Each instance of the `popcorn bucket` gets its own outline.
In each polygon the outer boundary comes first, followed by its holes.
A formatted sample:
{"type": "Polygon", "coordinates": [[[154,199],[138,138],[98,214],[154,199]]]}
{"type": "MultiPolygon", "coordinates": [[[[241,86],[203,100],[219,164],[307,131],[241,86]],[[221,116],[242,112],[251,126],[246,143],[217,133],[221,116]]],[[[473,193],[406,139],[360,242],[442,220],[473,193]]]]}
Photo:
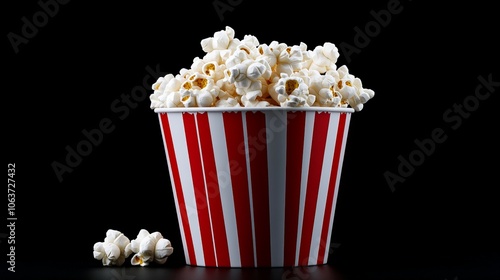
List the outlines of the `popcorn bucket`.
{"type": "Polygon", "coordinates": [[[212,108],[176,108],[154,109],[159,118],[186,261],[187,265],[214,267],[278,267],[319,265],[327,262],[331,234],[343,159],[351,114],[355,111],[350,108],[322,108],[318,107],[296,108],[271,107],[261,108],[212,108]]]}

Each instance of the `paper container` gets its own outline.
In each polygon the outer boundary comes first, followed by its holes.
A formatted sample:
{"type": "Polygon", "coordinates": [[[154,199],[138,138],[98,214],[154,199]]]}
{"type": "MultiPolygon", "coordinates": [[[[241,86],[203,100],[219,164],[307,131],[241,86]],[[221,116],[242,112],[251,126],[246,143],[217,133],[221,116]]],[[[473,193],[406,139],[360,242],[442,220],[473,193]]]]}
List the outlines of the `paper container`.
{"type": "Polygon", "coordinates": [[[187,265],[217,267],[275,267],[317,265],[327,263],[336,202],[344,153],[352,108],[275,108],[186,108],[156,109],[159,118],[186,261],[187,265]]]}

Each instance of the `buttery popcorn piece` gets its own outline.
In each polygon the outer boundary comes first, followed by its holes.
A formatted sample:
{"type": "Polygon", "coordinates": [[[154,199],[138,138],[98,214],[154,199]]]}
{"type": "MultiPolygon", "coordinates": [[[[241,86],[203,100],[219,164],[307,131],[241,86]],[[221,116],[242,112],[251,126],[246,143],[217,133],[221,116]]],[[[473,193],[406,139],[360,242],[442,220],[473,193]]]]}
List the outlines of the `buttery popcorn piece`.
{"type": "Polygon", "coordinates": [[[310,95],[308,87],[305,83],[302,78],[298,77],[290,77],[286,74],[282,72],[280,79],[273,85],[269,89],[270,96],[283,107],[297,107],[302,106],[309,107],[314,103],[315,99],[315,95],[310,95]]]}
{"type": "Polygon", "coordinates": [[[256,58],[266,60],[277,76],[282,73],[287,73],[285,74],[291,75],[295,71],[302,69],[303,53],[301,46],[293,46],[289,47],[284,43],[280,43],[276,41],[272,41],[269,45],[264,44],[260,46],[258,51],[261,55],[256,58]]]}
{"type": "Polygon", "coordinates": [[[300,72],[301,73],[300,77],[301,77],[308,82],[306,82],[309,86],[309,94],[315,95],[316,99],[313,106],[326,107],[339,107],[341,100],[341,94],[337,91],[335,91],[335,78],[330,74],[322,74],[317,70],[307,70],[307,69],[300,72]]]}
{"type": "Polygon", "coordinates": [[[349,73],[347,66],[343,65],[337,71],[339,80],[336,85],[336,90],[341,94],[342,98],[342,103],[347,104],[351,107],[356,111],[361,111],[363,108],[365,103],[374,96],[374,91],[362,88],[362,83],[360,79],[349,73]]]}
{"type": "Polygon", "coordinates": [[[126,247],[125,250],[127,254],[134,254],[131,260],[132,265],[148,266],[152,262],[156,263],[161,264],[165,263],[167,259],[173,252],[173,248],[170,241],[162,237],[161,233],[157,232],[149,233],[146,229],[141,229],[136,238],[129,243],[126,247]]]}
{"type": "Polygon", "coordinates": [[[184,105],[186,107],[211,107],[214,103],[217,96],[218,92],[214,87],[214,81],[208,76],[204,74],[199,73],[195,73],[188,78],[181,86],[180,95],[180,100],[184,105]]]}

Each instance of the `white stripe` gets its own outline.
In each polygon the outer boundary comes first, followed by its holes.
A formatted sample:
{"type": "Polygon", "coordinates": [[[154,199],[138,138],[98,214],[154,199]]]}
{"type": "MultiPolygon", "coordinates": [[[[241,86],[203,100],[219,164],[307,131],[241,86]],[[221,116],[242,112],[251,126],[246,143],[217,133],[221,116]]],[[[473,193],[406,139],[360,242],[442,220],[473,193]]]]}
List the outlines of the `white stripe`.
{"type": "Polygon", "coordinates": [[[314,122],[315,112],[305,112],[305,120],[304,143],[302,165],[301,184],[300,199],[298,215],[299,215],[297,234],[296,254],[295,265],[298,265],[299,261],[300,245],[303,223],[304,214],[305,208],[305,200],[307,188],[307,181],[309,168],[310,157],[312,142],[314,122]]]}
{"type": "MultiPolygon", "coordinates": [[[[248,143],[248,137],[246,117],[247,112],[242,112],[242,121],[244,141],[245,155],[247,171],[248,176],[247,176],[249,196],[250,210],[251,220],[253,249],[254,265],[258,264],[257,263],[256,239],[255,232],[255,221],[254,217],[253,198],[253,194],[251,176],[250,159],[248,143]]],[[[249,112],[252,114],[254,112],[249,112]]]]}
{"type": "Polygon", "coordinates": [[[208,176],[216,176],[218,181],[225,226],[227,238],[230,261],[230,265],[233,267],[237,267],[241,266],[240,254],[235,211],[232,189],[230,167],[227,149],[224,126],[222,116],[222,112],[217,113],[213,112],[208,115],[216,165],[217,174],[208,174],[208,176]]]}
{"type": "MultiPolygon", "coordinates": [[[[350,113],[347,113],[344,127],[344,131],[343,140],[340,155],[335,188],[333,204],[332,209],[329,225],[329,229],[327,237],[327,248],[329,249],[331,240],[332,230],[335,212],[336,204],[338,196],[339,184],[340,184],[341,174],[343,162],[345,150],[349,127],[351,115],[350,113]]],[[[325,253],[325,257],[324,262],[328,262],[329,250],[326,250],[325,253]]]]}
{"type": "Polygon", "coordinates": [[[165,151],[168,164],[167,163],[170,177],[171,186],[173,193],[175,204],[180,233],[181,233],[181,237],[183,245],[183,249],[185,253],[185,259],[187,264],[191,264],[188,253],[184,231],[184,228],[180,212],[179,203],[177,197],[176,188],[173,174],[171,166],[171,162],[167,149],[167,144],[165,134],[162,123],[161,115],[162,114],[158,113],[158,117],[160,122],[160,127],[162,135],[164,145],[164,149],[165,151]]]}
{"type": "Polygon", "coordinates": [[[188,153],[187,143],[183,121],[182,113],[174,113],[169,115],[169,120],[171,131],[177,132],[171,134],[174,146],[174,150],[176,154],[176,158],[178,163],[180,179],[184,196],[189,224],[191,231],[193,240],[193,244],[197,265],[204,265],[205,263],[198,216],[196,202],[188,153]]]}
{"type": "Polygon", "coordinates": [[[335,147],[336,137],[338,126],[338,114],[331,114],[326,112],[323,114],[330,114],[330,119],[324,152],[323,163],[321,172],[320,183],[315,214],[314,221],[311,244],[308,263],[310,265],[318,264],[318,255],[320,246],[327,246],[326,244],[322,245],[320,241],[325,211],[326,202],[332,167],[335,147]]]}
{"type": "Polygon", "coordinates": [[[286,118],[287,112],[266,112],[266,137],[267,149],[268,171],[270,226],[271,266],[282,266],[284,261],[285,204],[286,162],[286,147],[287,133],[286,128],[281,130],[275,129],[275,123],[286,118]]]}

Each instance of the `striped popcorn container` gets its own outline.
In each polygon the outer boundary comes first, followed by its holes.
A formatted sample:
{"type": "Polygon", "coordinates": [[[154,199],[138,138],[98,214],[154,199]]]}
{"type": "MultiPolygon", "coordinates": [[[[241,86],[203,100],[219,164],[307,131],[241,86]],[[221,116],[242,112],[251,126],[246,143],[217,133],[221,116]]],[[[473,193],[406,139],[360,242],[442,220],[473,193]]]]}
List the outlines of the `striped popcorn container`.
{"type": "Polygon", "coordinates": [[[283,108],[279,107],[253,108],[177,108],[155,109],[159,119],[186,261],[187,265],[213,267],[276,267],[321,265],[327,262],[335,208],[350,117],[354,110],[347,108],[283,108]]]}

